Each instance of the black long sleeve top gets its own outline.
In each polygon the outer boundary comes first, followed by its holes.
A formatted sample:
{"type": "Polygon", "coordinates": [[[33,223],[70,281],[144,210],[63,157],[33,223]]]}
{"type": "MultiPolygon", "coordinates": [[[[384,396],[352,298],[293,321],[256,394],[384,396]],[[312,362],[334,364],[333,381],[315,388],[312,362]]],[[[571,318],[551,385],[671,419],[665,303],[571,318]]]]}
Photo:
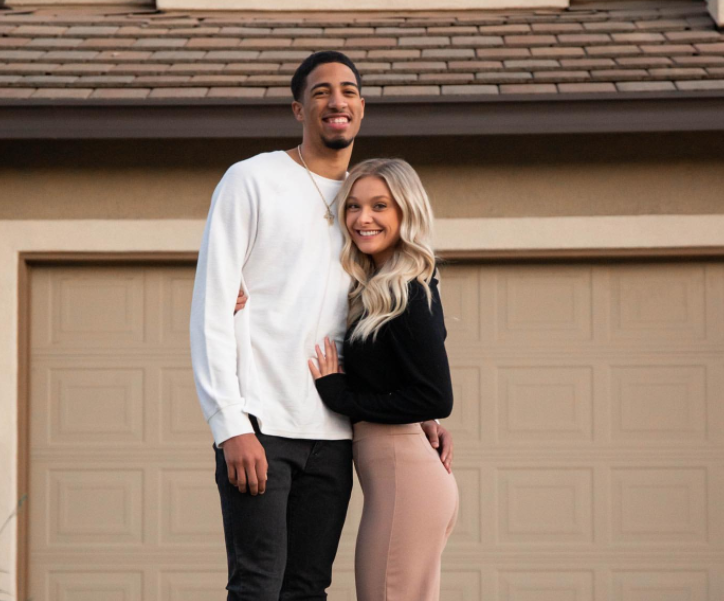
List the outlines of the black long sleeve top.
{"type": "Polygon", "coordinates": [[[409,283],[408,304],[404,313],[381,327],[375,342],[371,337],[363,342],[349,340],[354,324],[347,331],[343,347],[345,374],[331,374],[316,380],[316,387],[324,403],[335,412],[348,416],[354,421],[393,424],[405,424],[447,417],[452,411],[453,397],[449,366],[444,344],[446,332],[437,281],[433,279],[430,284],[432,296],[432,311],[428,306],[427,299],[422,284],[416,281],[409,283]]]}

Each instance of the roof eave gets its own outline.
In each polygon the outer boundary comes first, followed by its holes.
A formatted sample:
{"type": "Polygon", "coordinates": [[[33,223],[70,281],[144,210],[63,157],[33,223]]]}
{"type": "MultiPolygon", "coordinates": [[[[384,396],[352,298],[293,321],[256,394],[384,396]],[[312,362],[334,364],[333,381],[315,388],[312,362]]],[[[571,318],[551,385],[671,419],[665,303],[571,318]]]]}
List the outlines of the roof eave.
{"type": "MultiPolygon", "coordinates": [[[[724,131],[724,90],[692,92],[534,95],[495,95],[452,97],[393,97],[369,98],[362,136],[367,137],[516,135],[539,134],[633,133],[675,131],[724,131]]],[[[181,139],[290,138],[299,136],[299,125],[291,116],[289,99],[237,100],[206,100],[112,101],[44,100],[0,101],[0,139],[181,139]]]]}

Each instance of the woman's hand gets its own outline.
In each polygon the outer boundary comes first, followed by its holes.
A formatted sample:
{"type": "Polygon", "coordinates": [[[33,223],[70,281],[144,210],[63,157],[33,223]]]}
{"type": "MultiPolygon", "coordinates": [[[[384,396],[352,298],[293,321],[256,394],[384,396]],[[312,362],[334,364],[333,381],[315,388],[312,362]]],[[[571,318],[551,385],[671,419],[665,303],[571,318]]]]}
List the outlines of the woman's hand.
{"type": "Polygon", "coordinates": [[[325,350],[323,354],[318,344],[315,346],[319,368],[315,365],[314,360],[310,359],[308,363],[311,372],[315,380],[334,373],[339,373],[342,371],[339,363],[336,345],[331,342],[327,336],[324,340],[325,350]]]}

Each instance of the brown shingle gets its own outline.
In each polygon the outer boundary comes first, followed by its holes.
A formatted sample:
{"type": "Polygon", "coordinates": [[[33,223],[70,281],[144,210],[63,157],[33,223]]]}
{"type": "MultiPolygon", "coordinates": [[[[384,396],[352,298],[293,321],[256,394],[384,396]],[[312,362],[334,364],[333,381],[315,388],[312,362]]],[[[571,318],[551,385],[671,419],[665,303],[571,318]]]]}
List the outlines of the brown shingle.
{"type": "Polygon", "coordinates": [[[501,94],[534,94],[557,93],[557,89],[555,84],[504,84],[499,86],[501,94]]]}
{"type": "Polygon", "coordinates": [[[464,95],[487,94],[498,94],[499,92],[498,86],[494,85],[476,84],[469,85],[442,85],[442,95],[464,95]]]}
{"type": "Polygon", "coordinates": [[[555,58],[564,57],[574,57],[585,56],[585,50],[581,47],[535,47],[531,49],[532,56],[540,58],[547,57],[555,58]]]}
{"type": "Polygon", "coordinates": [[[563,44],[580,45],[607,44],[613,40],[608,34],[580,33],[582,34],[561,34],[557,36],[559,42],[563,44]]]}
{"type": "MultiPolygon", "coordinates": [[[[348,48],[372,49],[385,48],[395,48],[398,44],[398,38],[393,38],[389,37],[385,38],[377,37],[361,37],[359,38],[351,38],[344,40],[340,40],[339,46],[344,45],[345,50],[348,48]]],[[[332,45],[327,46],[323,43],[320,47],[332,47],[332,45]]]]}
{"type": "Polygon", "coordinates": [[[560,70],[556,71],[547,71],[533,72],[533,77],[535,81],[548,82],[571,81],[586,81],[591,79],[591,75],[586,71],[565,71],[560,70]]]}
{"type": "Polygon", "coordinates": [[[503,63],[500,61],[452,61],[448,63],[448,68],[451,70],[465,70],[482,71],[499,70],[503,69],[503,63]]]}
{"type": "Polygon", "coordinates": [[[504,37],[506,45],[513,47],[550,46],[556,44],[556,37],[552,35],[532,34],[530,35],[508,35],[504,37]]]}
{"type": "Polygon", "coordinates": [[[151,98],[161,99],[184,98],[198,98],[205,97],[208,92],[208,88],[204,87],[170,87],[166,88],[156,88],[152,90],[149,96],[151,98]]]}
{"type": "Polygon", "coordinates": [[[560,66],[559,62],[555,60],[533,59],[518,59],[514,60],[508,60],[504,61],[504,67],[512,69],[556,69],[560,66]]]}
{"type": "Polygon", "coordinates": [[[490,49],[477,49],[476,54],[478,58],[489,59],[498,59],[502,60],[507,59],[512,59],[530,56],[531,54],[529,49],[525,48],[492,48],[490,49]]]}
{"type": "Polygon", "coordinates": [[[676,89],[674,83],[661,81],[632,81],[630,82],[624,82],[616,83],[617,90],[623,92],[636,92],[659,91],[672,91],[676,89]]]}
{"type": "Polygon", "coordinates": [[[706,54],[711,53],[715,54],[720,53],[724,53],[724,43],[713,43],[711,44],[696,44],[695,47],[696,51],[702,54],[706,54]]]}
{"type": "Polygon", "coordinates": [[[701,68],[656,68],[654,69],[649,69],[649,72],[652,77],[657,78],[673,80],[682,79],[692,79],[706,76],[706,71],[701,68]]]}
{"type": "Polygon", "coordinates": [[[591,58],[584,58],[580,59],[562,59],[559,61],[562,67],[566,68],[591,69],[595,69],[612,67],[616,65],[615,61],[609,58],[601,58],[597,59],[591,58]]]}
{"type": "Polygon", "coordinates": [[[185,47],[190,49],[197,48],[211,49],[214,48],[234,48],[240,45],[240,40],[237,38],[221,37],[201,37],[190,39],[185,47]]]}
{"type": "Polygon", "coordinates": [[[383,96],[397,96],[401,95],[408,96],[428,96],[426,95],[434,96],[440,94],[440,86],[431,86],[385,86],[383,89],[383,96]]]}
{"type": "Polygon", "coordinates": [[[370,50],[368,53],[368,59],[379,59],[388,61],[392,61],[402,59],[413,59],[421,57],[421,50],[405,49],[392,49],[388,50],[370,50]]]}
{"type": "Polygon", "coordinates": [[[589,56],[598,57],[611,57],[628,56],[641,54],[641,50],[638,46],[632,45],[612,45],[608,46],[592,46],[586,48],[586,52],[589,56]]]}
{"type": "Polygon", "coordinates": [[[29,97],[37,99],[86,99],[94,92],[94,88],[40,88],[35,90],[33,94],[29,97]]]}
{"type": "Polygon", "coordinates": [[[572,92],[585,93],[599,93],[616,92],[616,88],[614,84],[610,83],[592,83],[563,83],[557,84],[559,91],[568,93],[572,92]]]}
{"type": "Polygon", "coordinates": [[[28,38],[0,37],[0,48],[19,48],[25,46],[32,40],[28,38]]]}
{"type": "Polygon", "coordinates": [[[0,87],[0,99],[25,99],[30,97],[36,90],[33,88],[6,88],[0,87]]]}
{"type": "Polygon", "coordinates": [[[399,46],[402,47],[430,48],[439,47],[447,47],[450,43],[450,38],[445,36],[430,36],[428,37],[416,36],[406,37],[399,38],[399,46]]]}
{"type": "Polygon", "coordinates": [[[641,45],[641,50],[644,54],[657,55],[693,54],[695,51],[694,46],[681,44],[677,45],[669,44],[662,44],[657,46],[647,45],[641,45]]]}
{"type": "Polygon", "coordinates": [[[210,98],[262,98],[267,90],[264,88],[236,87],[211,87],[207,95],[210,98]]]}
{"type": "Polygon", "coordinates": [[[475,58],[475,51],[470,48],[447,48],[443,49],[426,49],[422,51],[422,57],[425,58],[452,59],[471,58],[475,58]]]}
{"type": "Polygon", "coordinates": [[[677,81],[676,86],[678,89],[686,91],[697,90],[719,90],[724,89],[724,79],[720,79],[716,80],[709,80],[677,81]]]}
{"type": "Polygon", "coordinates": [[[455,46],[465,46],[473,48],[481,47],[500,46],[504,44],[503,38],[499,36],[485,36],[481,35],[479,36],[457,36],[452,38],[452,44],[455,46]]]}
{"type": "Polygon", "coordinates": [[[465,84],[473,82],[475,79],[475,73],[421,73],[418,79],[421,83],[455,84],[465,84]]]}
{"type": "Polygon", "coordinates": [[[645,69],[600,69],[600,70],[591,70],[591,77],[596,80],[621,81],[647,79],[649,75],[645,69]]]}

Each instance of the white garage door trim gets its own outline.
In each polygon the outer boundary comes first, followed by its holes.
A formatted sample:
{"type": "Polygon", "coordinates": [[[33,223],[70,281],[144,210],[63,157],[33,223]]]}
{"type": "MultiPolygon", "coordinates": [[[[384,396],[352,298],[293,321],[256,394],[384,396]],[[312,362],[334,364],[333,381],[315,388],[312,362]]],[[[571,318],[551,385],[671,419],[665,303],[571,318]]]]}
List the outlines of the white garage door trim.
{"type": "MultiPolygon", "coordinates": [[[[25,382],[27,371],[25,334],[27,314],[22,299],[26,298],[27,268],[34,259],[55,257],[60,260],[83,259],[83,252],[97,256],[102,253],[134,253],[128,258],[169,259],[173,253],[179,253],[179,259],[189,261],[189,254],[197,251],[204,224],[203,220],[69,220],[65,221],[0,221],[0,322],[5,325],[4,345],[0,346],[0,375],[4,384],[0,391],[0,481],[9,484],[0,498],[0,516],[8,515],[17,502],[18,491],[25,487],[28,467],[21,442],[27,441],[26,432],[20,432],[19,414],[27,404],[25,382]]],[[[573,217],[504,219],[437,220],[437,249],[448,258],[503,257],[513,252],[517,258],[528,255],[542,258],[573,254],[577,257],[612,256],[629,253],[641,258],[659,255],[724,255],[724,215],[719,215],[683,216],[573,217]]],[[[15,596],[23,589],[26,572],[22,513],[15,532],[7,532],[0,544],[0,568],[8,571],[0,575],[0,588],[15,596]]]]}

